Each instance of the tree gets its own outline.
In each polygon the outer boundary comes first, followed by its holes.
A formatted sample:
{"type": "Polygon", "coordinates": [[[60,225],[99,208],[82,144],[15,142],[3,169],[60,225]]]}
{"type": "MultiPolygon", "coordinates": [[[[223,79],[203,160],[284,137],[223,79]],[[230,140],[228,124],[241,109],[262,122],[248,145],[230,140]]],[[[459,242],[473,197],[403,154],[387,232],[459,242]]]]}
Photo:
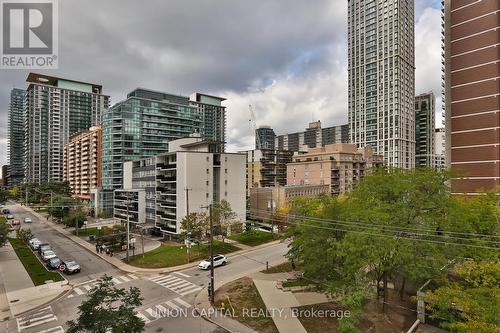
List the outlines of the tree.
{"type": "Polygon", "coordinates": [[[79,205],[80,201],[76,199],[68,197],[62,197],[58,196],[54,198],[53,199],[53,207],[48,210],[50,215],[54,217],[60,221],[63,221],[64,217],[68,214],[72,206],[79,205]]]}
{"type": "Polygon", "coordinates": [[[440,325],[444,328],[454,332],[463,333],[473,332],[478,333],[486,333],[498,331],[498,310],[500,307],[500,291],[498,287],[500,284],[500,261],[466,261],[465,263],[456,265],[446,285],[433,291],[427,292],[424,298],[427,310],[430,311],[430,317],[441,321],[440,325]]]}
{"type": "Polygon", "coordinates": [[[193,238],[201,241],[206,235],[209,230],[209,220],[208,216],[206,212],[192,212],[181,221],[181,238],[184,239],[193,238]],[[189,234],[187,233],[189,229],[189,234]]]}
{"type": "Polygon", "coordinates": [[[128,291],[115,287],[110,276],[105,275],[97,281],[97,286],[90,290],[88,297],[78,308],[78,318],[74,321],[67,321],[68,327],[67,333],[134,333],[143,332],[145,324],[143,320],[137,317],[134,309],[142,305],[142,301],[139,288],[135,287],[131,287],[128,291]]]}
{"type": "Polygon", "coordinates": [[[9,191],[5,189],[0,188],[0,204],[2,204],[6,202],[9,198],[9,191]]]}
{"type": "Polygon", "coordinates": [[[6,222],[6,221],[5,217],[1,216],[0,217],[0,247],[2,247],[7,243],[8,239],[9,230],[9,226],[6,222]]]}
{"type": "MultiPolygon", "coordinates": [[[[448,188],[449,174],[430,170],[395,170],[388,172],[380,170],[366,177],[356,185],[352,192],[340,197],[324,197],[294,200],[290,206],[291,213],[299,217],[290,216],[284,236],[292,238],[288,256],[302,262],[305,278],[313,277],[318,286],[336,298],[344,299],[355,292],[369,298],[373,297],[382,298],[382,312],[388,303],[388,282],[400,283],[400,296],[404,295],[406,279],[418,284],[444,273],[440,269],[450,260],[460,256],[479,257],[491,257],[491,251],[472,249],[464,245],[485,244],[477,236],[462,234],[459,239],[451,232],[483,233],[494,235],[498,227],[498,195],[485,195],[466,202],[451,195],[448,188]],[[377,291],[376,295],[372,295],[373,286],[377,291]],[[461,246],[448,245],[453,242],[461,246]]],[[[347,322],[345,332],[350,332],[347,322]]]]}
{"type": "Polygon", "coordinates": [[[225,200],[221,200],[219,203],[215,204],[212,211],[214,222],[214,226],[217,230],[217,234],[219,234],[222,238],[222,242],[224,243],[225,238],[227,235],[227,230],[236,222],[237,214],[233,211],[229,202],[225,200]]]}
{"type": "Polygon", "coordinates": [[[17,238],[21,240],[22,242],[26,243],[34,237],[32,233],[31,229],[27,229],[19,228],[18,230],[17,228],[16,234],[17,238]]]}
{"type": "Polygon", "coordinates": [[[63,218],[63,222],[66,226],[71,227],[75,227],[77,224],[79,229],[80,228],[84,225],[84,221],[86,221],[87,217],[87,216],[83,211],[79,210],[73,210],[75,211],[71,211],[63,218]]]}

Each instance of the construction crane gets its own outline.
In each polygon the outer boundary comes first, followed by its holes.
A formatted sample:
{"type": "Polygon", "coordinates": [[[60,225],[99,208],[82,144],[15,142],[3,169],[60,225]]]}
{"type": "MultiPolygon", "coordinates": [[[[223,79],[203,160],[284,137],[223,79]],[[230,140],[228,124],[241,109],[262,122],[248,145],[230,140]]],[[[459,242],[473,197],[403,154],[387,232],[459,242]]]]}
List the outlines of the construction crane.
{"type": "Polygon", "coordinates": [[[259,135],[258,137],[257,132],[257,126],[255,114],[253,110],[253,108],[251,104],[249,104],[249,117],[250,115],[249,122],[249,129],[251,128],[253,129],[253,133],[255,136],[255,141],[256,147],[254,148],[258,149],[261,147],[259,135]]]}

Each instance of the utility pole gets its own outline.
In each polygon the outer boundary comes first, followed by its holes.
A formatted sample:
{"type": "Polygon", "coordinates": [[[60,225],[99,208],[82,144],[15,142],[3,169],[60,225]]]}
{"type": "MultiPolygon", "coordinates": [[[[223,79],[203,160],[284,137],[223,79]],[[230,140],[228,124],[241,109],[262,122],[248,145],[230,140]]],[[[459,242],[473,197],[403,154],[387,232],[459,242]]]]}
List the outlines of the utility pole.
{"type": "Polygon", "coordinates": [[[26,181],[25,186],[25,205],[28,206],[28,184],[26,181]]]}
{"type": "Polygon", "coordinates": [[[130,259],[129,257],[130,235],[129,212],[130,196],[130,193],[127,193],[127,210],[126,208],[127,216],[127,228],[126,226],[127,235],[126,240],[127,238],[126,255],[126,260],[128,264],[130,259]]]}
{"type": "MultiPolygon", "coordinates": [[[[50,194],[50,207],[51,205],[50,214],[50,221],[52,224],[53,220],[53,215],[52,217],[53,209],[53,191],[51,191],[50,194]]],[[[77,234],[78,236],[78,232],[77,230],[77,234]]]]}
{"type": "Polygon", "coordinates": [[[144,229],[145,228],[141,227],[141,235],[142,251],[142,259],[146,258],[145,257],[144,248],[144,229]]]}
{"type": "Polygon", "coordinates": [[[185,189],[186,201],[186,223],[187,221],[186,233],[187,237],[186,238],[186,243],[187,251],[188,263],[190,263],[190,250],[191,246],[190,242],[190,218],[189,213],[190,215],[189,206],[189,191],[193,190],[186,187],[185,189]]]}
{"type": "Polygon", "coordinates": [[[211,203],[209,206],[209,210],[210,232],[210,281],[211,291],[210,296],[210,300],[211,304],[214,304],[215,295],[214,274],[214,263],[213,242],[213,216],[212,209],[213,211],[213,206],[211,203]]]}

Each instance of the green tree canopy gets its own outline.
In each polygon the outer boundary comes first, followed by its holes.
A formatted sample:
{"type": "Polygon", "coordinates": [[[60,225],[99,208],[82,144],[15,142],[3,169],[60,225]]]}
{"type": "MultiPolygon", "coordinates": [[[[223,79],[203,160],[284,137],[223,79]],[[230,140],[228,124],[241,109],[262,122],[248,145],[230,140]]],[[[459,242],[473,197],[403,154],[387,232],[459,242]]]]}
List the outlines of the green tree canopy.
{"type": "Polygon", "coordinates": [[[90,290],[88,297],[78,308],[78,318],[74,321],[68,321],[68,328],[67,333],[134,333],[143,332],[145,324],[143,320],[137,317],[134,309],[142,304],[142,300],[139,289],[135,287],[131,287],[128,291],[122,288],[116,288],[112,281],[112,277],[106,275],[97,281],[97,286],[90,290]]]}

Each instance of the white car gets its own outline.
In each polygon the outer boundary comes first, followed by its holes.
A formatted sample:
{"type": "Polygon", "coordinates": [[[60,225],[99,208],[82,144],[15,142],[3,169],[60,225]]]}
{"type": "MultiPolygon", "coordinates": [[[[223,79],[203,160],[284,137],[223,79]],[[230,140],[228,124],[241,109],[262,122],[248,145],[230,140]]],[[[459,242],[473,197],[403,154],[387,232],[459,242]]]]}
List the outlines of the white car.
{"type": "Polygon", "coordinates": [[[44,251],[41,256],[44,261],[47,261],[53,258],[57,257],[54,251],[50,250],[46,250],[48,251],[44,251]]]}
{"type": "Polygon", "coordinates": [[[36,238],[33,238],[28,241],[30,247],[34,250],[36,250],[41,243],[41,241],[36,238]]]}
{"type": "Polygon", "coordinates": [[[8,216],[7,214],[7,219],[10,220],[14,219],[14,216],[10,214],[8,216]]]}
{"type": "MultiPolygon", "coordinates": [[[[223,255],[215,255],[213,259],[214,263],[214,267],[222,266],[227,264],[228,259],[223,255]]],[[[205,270],[209,269],[211,265],[211,261],[209,257],[208,259],[204,260],[203,261],[199,263],[198,267],[203,270],[205,270]]]]}
{"type": "Polygon", "coordinates": [[[32,219],[28,217],[25,217],[24,219],[24,223],[32,223],[32,219]]]}

